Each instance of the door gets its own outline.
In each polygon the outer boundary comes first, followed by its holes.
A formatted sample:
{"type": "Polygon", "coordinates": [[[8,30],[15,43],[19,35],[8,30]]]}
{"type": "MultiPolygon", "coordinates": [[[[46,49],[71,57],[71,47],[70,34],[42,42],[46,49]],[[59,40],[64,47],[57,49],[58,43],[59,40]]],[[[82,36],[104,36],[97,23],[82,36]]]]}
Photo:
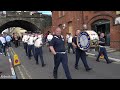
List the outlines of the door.
{"type": "Polygon", "coordinates": [[[94,22],[91,26],[92,30],[93,30],[99,34],[100,33],[104,33],[105,35],[106,45],[109,46],[110,46],[110,21],[108,20],[103,20],[105,19],[102,20],[98,20],[94,22]]]}

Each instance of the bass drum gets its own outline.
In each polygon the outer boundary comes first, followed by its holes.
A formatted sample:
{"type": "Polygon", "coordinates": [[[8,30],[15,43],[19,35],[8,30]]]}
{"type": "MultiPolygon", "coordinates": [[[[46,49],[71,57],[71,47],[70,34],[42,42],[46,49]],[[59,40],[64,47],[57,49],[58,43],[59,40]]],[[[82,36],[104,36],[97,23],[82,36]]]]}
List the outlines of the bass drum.
{"type": "Polygon", "coordinates": [[[77,40],[77,44],[80,49],[85,51],[91,48],[96,48],[98,45],[99,37],[97,33],[95,31],[91,30],[87,30],[82,32],[78,35],[77,40]]]}

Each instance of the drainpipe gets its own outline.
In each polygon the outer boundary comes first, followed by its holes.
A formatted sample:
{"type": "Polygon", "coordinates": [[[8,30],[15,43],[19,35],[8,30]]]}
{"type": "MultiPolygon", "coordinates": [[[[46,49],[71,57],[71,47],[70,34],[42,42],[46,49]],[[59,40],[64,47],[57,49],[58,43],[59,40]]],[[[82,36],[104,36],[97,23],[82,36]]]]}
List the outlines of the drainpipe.
{"type": "Polygon", "coordinates": [[[84,11],[81,11],[82,15],[82,29],[85,29],[83,28],[84,22],[84,11]]]}

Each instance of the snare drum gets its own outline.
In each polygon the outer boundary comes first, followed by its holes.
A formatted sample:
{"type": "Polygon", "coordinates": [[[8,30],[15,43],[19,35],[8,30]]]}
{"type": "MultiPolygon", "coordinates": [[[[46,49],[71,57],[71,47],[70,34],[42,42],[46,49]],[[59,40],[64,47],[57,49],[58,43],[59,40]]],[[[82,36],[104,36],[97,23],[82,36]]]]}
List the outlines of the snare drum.
{"type": "Polygon", "coordinates": [[[86,50],[85,51],[91,48],[94,48],[98,46],[99,37],[97,33],[95,31],[91,30],[87,30],[87,31],[82,32],[78,35],[77,39],[77,43],[78,47],[82,50],[86,50]]]}

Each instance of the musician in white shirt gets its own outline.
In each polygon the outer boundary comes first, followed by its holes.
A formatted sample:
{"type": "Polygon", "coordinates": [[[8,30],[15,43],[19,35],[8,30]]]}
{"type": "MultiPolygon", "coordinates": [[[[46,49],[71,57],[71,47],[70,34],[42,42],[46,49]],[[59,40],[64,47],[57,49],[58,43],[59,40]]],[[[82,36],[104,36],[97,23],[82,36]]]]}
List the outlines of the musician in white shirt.
{"type": "Polygon", "coordinates": [[[35,52],[35,56],[36,64],[39,64],[38,60],[38,56],[40,56],[41,61],[42,65],[43,68],[46,64],[44,64],[43,55],[42,46],[43,44],[42,39],[42,35],[38,35],[38,37],[35,41],[34,44],[35,52]]]}
{"type": "Polygon", "coordinates": [[[28,57],[30,60],[32,56],[31,52],[31,50],[34,56],[34,38],[33,34],[30,34],[27,41],[28,47],[28,57]]]}
{"type": "Polygon", "coordinates": [[[52,40],[53,36],[50,32],[49,35],[47,37],[48,42],[50,42],[52,40]]]}
{"type": "Polygon", "coordinates": [[[28,55],[27,52],[27,48],[28,44],[27,46],[27,41],[29,37],[27,32],[25,32],[25,34],[23,36],[22,40],[26,54],[26,57],[28,55]]]}
{"type": "MultiPolygon", "coordinates": [[[[47,35],[48,47],[51,40],[52,40],[53,36],[50,32],[48,36],[47,35]]],[[[51,52],[50,48],[49,51],[51,52]]]]}
{"type": "Polygon", "coordinates": [[[72,50],[74,55],[75,52],[74,49],[72,45],[72,36],[70,32],[68,37],[67,37],[68,49],[68,53],[70,53],[70,47],[72,50]]]}

